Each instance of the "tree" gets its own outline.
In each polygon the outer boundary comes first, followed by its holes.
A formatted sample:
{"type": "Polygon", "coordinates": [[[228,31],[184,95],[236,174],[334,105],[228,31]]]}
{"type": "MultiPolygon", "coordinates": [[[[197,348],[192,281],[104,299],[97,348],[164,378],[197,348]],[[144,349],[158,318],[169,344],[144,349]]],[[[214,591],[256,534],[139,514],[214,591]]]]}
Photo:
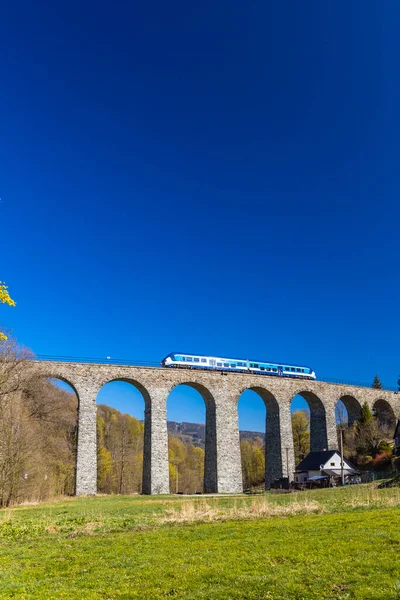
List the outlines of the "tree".
{"type": "Polygon", "coordinates": [[[25,378],[25,360],[30,356],[27,350],[19,348],[16,342],[11,338],[7,338],[4,336],[0,344],[0,397],[20,390],[25,378]]]}
{"type": "Polygon", "coordinates": [[[367,402],[364,402],[364,403],[361,408],[361,411],[359,420],[359,424],[364,425],[370,423],[373,419],[373,414],[367,402]]]}
{"type": "Polygon", "coordinates": [[[359,456],[376,456],[379,450],[379,446],[383,438],[383,434],[379,427],[378,421],[374,416],[371,410],[365,401],[361,408],[360,418],[357,424],[357,428],[355,438],[355,445],[356,451],[359,456]]]}
{"type": "Polygon", "coordinates": [[[247,489],[253,486],[263,484],[265,480],[265,448],[260,438],[256,438],[252,440],[241,440],[241,456],[243,480],[243,487],[247,489]]]}
{"type": "Polygon", "coordinates": [[[374,389],[383,389],[383,385],[378,375],[375,375],[373,382],[371,387],[374,389]]]}
{"type": "MultiPolygon", "coordinates": [[[[15,306],[16,304],[14,300],[10,297],[8,290],[8,286],[5,285],[5,283],[0,281],[0,304],[6,304],[10,306],[15,306]]],[[[0,332],[0,343],[1,341],[5,341],[7,340],[7,336],[2,332],[0,332]]]]}
{"type": "Polygon", "coordinates": [[[303,410],[292,412],[292,428],[295,458],[296,465],[310,452],[310,426],[308,414],[303,410]]]}

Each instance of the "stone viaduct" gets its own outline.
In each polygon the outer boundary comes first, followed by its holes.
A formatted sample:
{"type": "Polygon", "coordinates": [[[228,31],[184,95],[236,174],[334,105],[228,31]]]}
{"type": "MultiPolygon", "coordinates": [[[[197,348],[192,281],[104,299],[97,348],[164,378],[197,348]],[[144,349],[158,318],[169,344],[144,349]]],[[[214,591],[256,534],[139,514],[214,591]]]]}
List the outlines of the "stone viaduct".
{"type": "Polygon", "coordinates": [[[169,494],[168,444],[166,407],[168,395],[175,386],[185,384],[197,390],[203,397],[206,407],[205,477],[204,486],[205,492],[242,492],[242,479],[237,404],[241,393],[249,389],[257,392],[266,405],[266,488],[276,477],[287,476],[292,477],[295,469],[290,409],[292,399],[298,394],[305,398],[310,408],[310,424],[311,450],[336,449],[337,443],[335,408],[338,401],[342,400],[347,409],[350,423],[358,418],[361,406],[365,402],[378,413],[378,418],[394,420],[400,416],[400,394],[368,388],[314,381],[236,373],[83,363],[30,361],[29,368],[31,377],[56,378],[68,383],[75,391],[78,399],[78,429],[76,475],[76,495],[96,494],[97,464],[96,431],[96,397],[101,387],[112,381],[125,381],[135,386],[144,397],[145,407],[144,459],[143,468],[143,492],[147,494],[169,494]]]}

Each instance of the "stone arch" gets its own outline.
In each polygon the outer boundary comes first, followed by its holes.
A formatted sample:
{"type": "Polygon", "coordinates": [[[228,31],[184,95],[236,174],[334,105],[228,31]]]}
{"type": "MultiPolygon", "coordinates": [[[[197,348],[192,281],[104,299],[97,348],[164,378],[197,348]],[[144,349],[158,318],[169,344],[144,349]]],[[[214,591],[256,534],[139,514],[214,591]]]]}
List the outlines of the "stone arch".
{"type": "Polygon", "coordinates": [[[295,396],[298,395],[302,396],[308,405],[310,413],[310,451],[320,451],[328,448],[328,436],[325,405],[316,393],[306,388],[301,388],[292,397],[290,402],[292,402],[295,396]]]}
{"type": "Polygon", "coordinates": [[[380,425],[389,428],[393,428],[393,433],[396,424],[396,420],[394,411],[391,405],[387,400],[383,399],[377,399],[373,405],[373,411],[377,418],[380,425]]]}
{"type": "Polygon", "coordinates": [[[282,446],[280,420],[280,414],[279,405],[274,395],[265,387],[257,386],[242,387],[238,396],[238,402],[243,392],[250,390],[256,393],[264,403],[266,410],[265,435],[265,484],[266,490],[270,488],[272,482],[276,479],[282,476],[283,471],[282,456],[282,446]]]}
{"type": "Polygon", "coordinates": [[[150,395],[146,387],[136,379],[120,376],[122,377],[115,377],[102,382],[99,388],[97,393],[106,385],[110,383],[117,382],[121,382],[128,383],[134,387],[142,394],[145,404],[146,409],[150,407],[151,399],[150,395]]]}
{"type": "Polygon", "coordinates": [[[352,426],[355,422],[359,420],[361,412],[361,404],[359,400],[353,395],[349,394],[344,394],[337,400],[336,407],[338,402],[342,402],[346,409],[348,418],[348,427],[352,426]]]}
{"type": "Polygon", "coordinates": [[[216,404],[215,399],[211,391],[202,384],[194,381],[184,379],[170,388],[168,395],[176,388],[183,385],[187,386],[197,391],[203,399],[206,410],[205,437],[205,451],[204,474],[204,493],[218,493],[218,487],[217,454],[217,434],[216,411],[216,404]]]}
{"type": "Polygon", "coordinates": [[[67,377],[58,373],[59,372],[53,373],[45,371],[42,373],[38,373],[31,376],[26,382],[23,388],[28,388],[31,382],[37,381],[38,379],[47,380],[57,380],[61,381],[69,386],[73,391],[77,397],[78,405],[80,400],[79,393],[75,384],[67,377]]]}
{"type": "MultiPolygon", "coordinates": [[[[145,453],[146,421],[146,410],[151,411],[151,400],[150,395],[146,387],[136,379],[122,376],[117,376],[102,382],[98,389],[96,394],[97,432],[97,451],[99,454],[99,441],[101,441],[100,431],[98,427],[99,407],[99,395],[104,389],[107,386],[114,383],[124,383],[131,387],[131,390],[125,390],[125,395],[129,394],[133,394],[133,399],[131,396],[131,406],[135,406],[135,391],[141,398],[140,415],[134,415],[138,420],[144,422],[143,449],[143,458],[140,445],[138,452],[133,453],[131,444],[132,440],[141,445],[141,440],[142,432],[138,431],[135,432],[135,438],[132,437],[132,431],[125,430],[126,435],[121,437],[119,442],[120,446],[120,450],[113,456],[114,474],[115,480],[112,484],[109,480],[102,481],[98,479],[99,491],[102,493],[136,493],[143,488],[145,476],[145,462],[144,457],[145,453]]],[[[118,427],[121,427],[121,433],[126,420],[125,412],[131,413],[130,409],[123,407],[114,406],[115,409],[119,409],[123,414],[118,423],[118,427]]],[[[121,390],[116,389],[116,393],[121,395],[121,390]]],[[[122,398],[124,393],[122,389],[122,398]]],[[[105,404],[108,404],[107,399],[105,404]]]]}

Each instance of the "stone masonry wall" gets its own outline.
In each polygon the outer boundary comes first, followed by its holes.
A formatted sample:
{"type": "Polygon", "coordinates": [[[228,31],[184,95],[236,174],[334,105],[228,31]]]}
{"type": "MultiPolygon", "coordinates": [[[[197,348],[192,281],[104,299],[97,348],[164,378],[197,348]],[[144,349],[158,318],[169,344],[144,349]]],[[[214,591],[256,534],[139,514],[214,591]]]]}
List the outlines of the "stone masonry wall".
{"type": "Polygon", "coordinates": [[[168,396],[172,389],[180,384],[190,385],[200,392],[206,404],[206,436],[205,489],[210,492],[238,492],[242,490],[242,482],[237,403],[242,392],[247,389],[255,389],[267,406],[266,437],[266,486],[277,477],[289,475],[292,480],[295,468],[290,413],[290,404],[295,395],[300,394],[306,399],[310,407],[311,448],[315,450],[332,449],[337,447],[335,413],[335,407],[338,400],[343,399],[354,417],[365,400],[372,409],[376,403],[377,412],[392,410],[396,418],[400,417],[400,394],[367,388],[333,384],[317,381],[300,380],[245,374],[176,369],[30,361],[29,367],[32,377],[37,376],[58,378],[70,384],[76,391],[78,398],[78,429],[76,483],[76,495],[96,494],[97,465],[96,442],[96,397],[101,387],[110,381],[121,380],[130,382],[140,390],[145,400],[145,418],[143,492],[149,494],[169,494],[168,447],[166,405],[168,396]]]}

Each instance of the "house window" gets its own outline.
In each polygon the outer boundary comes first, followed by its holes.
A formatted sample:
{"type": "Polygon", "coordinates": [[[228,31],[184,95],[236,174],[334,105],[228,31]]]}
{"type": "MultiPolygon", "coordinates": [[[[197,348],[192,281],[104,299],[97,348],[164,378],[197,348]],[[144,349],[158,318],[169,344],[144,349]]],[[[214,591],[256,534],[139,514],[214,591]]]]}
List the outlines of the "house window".
{"type": "Polygon", "coordinates": [[[331,462],[330,465],[331,466],[335,466],[335,462],[331,462]]]}

